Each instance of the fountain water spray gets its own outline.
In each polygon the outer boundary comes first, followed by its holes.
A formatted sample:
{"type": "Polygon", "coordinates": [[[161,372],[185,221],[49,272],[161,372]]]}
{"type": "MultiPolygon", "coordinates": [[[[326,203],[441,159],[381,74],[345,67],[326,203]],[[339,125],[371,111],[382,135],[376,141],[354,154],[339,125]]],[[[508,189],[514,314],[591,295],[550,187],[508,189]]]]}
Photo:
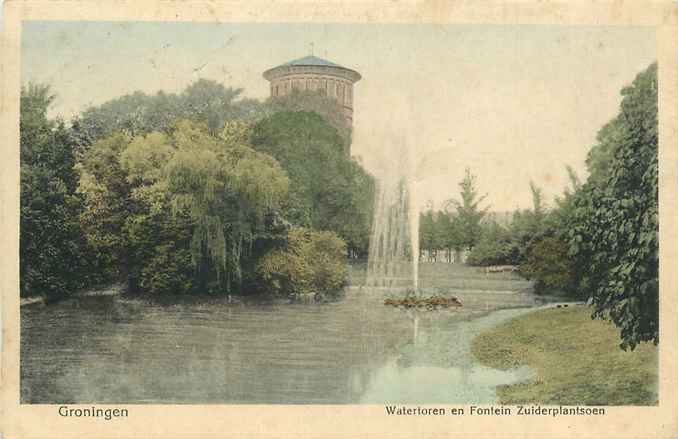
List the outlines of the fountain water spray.
{"type": "Polygon", "coordinates": [[[382,178],[377,181],[377,191],[368,260],[368,270],[367,285],[375,287],[416,287],[414,274],[413,251],[414,247],[418,247],[417,236],[412,236],[413,232],[410,204],[411,200],[407,182],[404,178],[382,178]]]}
{"type": "Polygon", "coordinates": [[[396,287],[413,288],[416,293],[418,286],[419,239],[419,209],[415,185],[415,144],[408,128],[410,124],[409,110],[410,104],[407,99],[402,99],[391,106],[392,112],[379,140],[389,146],[374,173],[377,180],[377,191],[375,200],[373,221],[368,260],[368,268],[367,285],[374,287],[396,287]]]}

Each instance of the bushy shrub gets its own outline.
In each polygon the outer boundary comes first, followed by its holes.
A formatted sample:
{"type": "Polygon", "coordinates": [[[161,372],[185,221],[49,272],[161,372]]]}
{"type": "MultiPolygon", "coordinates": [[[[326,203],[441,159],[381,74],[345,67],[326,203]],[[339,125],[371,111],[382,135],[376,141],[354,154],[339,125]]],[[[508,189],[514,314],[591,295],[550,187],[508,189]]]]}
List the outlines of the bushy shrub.
{"type": "Polygon", "coordinates": [[[184,294],[190,291],[193,285],[192,278],[192,270],[191,255],[189,249],[176,249],[172,242],[156,246],[154,254],[146,263],[141,271],[140,278],[140,285],[143,291],[153,294],[184,294]]]}
{"type": "Polygon", "coordinates": [[[525,262],[520,267],[520,272],[525,278],[535,280],[535,292],[541,292],[548,290],[552,290],[573,293],[575,277],[574,264],[568,254],[568,244],[560,239],[553,237],[546,237],[534,241],[527,250],[525,262]]]}
{"type": "Polygon", "coordinates": [[[339,236],[332,232],[322,231],[318,232],[303,228],[295,227],[289,230],[287,242],[285,247],[272,250],[260,259],[256,268],[259,288],[270,294],[278,296],[312,294],[312,293],[329,294],[335,293],[344,286],[347,273],[345,261],[346,244],[339,236]]]}
{"type": "Polygon", "coordinates": [[[507,265],[514,265],[518,263],[520,253],[520,249],[517,243],[510,241],[495,241],[482,239],[471,251],[468,256],[467,265],[478,266],[507,265]]]}

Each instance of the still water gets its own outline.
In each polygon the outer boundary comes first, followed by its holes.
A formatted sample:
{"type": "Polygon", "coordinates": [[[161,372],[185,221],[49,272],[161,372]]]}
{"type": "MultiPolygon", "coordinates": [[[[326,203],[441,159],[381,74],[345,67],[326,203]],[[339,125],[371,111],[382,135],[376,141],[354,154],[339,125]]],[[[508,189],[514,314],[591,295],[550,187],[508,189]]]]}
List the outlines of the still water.
{"type": "MultiPolygon", "coordinates": [[[[360,274],[353,274],[353,286],[348,287],[341,299],[331,303],[281,304],[208,302],[204,301],[164,305],[116,296],[77,297],[46,306],[25,307],[21,311],[21,393],[22,403],[273,403],[301,404],[388,403],[490,403],[496,400],[496,386],[529,379],[531,371],[524,368],[503,372],[478,365],[470,355],[470,342],[480,331],[538,307],[544,300],[522,290],[530,284],[513,277],[492,278],[471,273],[455,277],[456,286],[446,285],[444,274],[436,287],[424,285],[431,292],[455,295],[463,301],[465,307],[449,311],[414,312],[383,306],[383,300],[394,292],[360,287],[360,274]]],[[[427,278],[436,279],[432,271],[427,278]]]]}

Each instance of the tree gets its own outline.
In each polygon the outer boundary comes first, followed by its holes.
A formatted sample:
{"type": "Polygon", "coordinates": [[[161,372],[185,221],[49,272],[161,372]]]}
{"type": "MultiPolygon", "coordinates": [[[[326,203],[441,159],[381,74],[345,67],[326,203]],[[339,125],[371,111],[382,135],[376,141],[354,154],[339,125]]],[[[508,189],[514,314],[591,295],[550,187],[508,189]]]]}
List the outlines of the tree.
{"type": "Polygon", "coordinates": [[[133,178],[136,174],[134,164],[142,164],[140,177],[152,181],[158,176],[154,183],[161,190],[166,190],[174,214],[186,213],[193,223],[193,229],[190,248],[194,266],[203,262],[210,263],[219,280],[223,279],[225,291],[231,292],[233,284],[238,288],[242,279],[241,258],[256,238],[257,229],[263,226],[266,214],[277,208],[287,192],[288,180],[275,160],[268,155],[256,152],[236,137],[232,143],[210,136],[203,127],[186,121],[177,123],[169,139],[157,139],[163,141],[167,157],[158,157],[159,168],[142,169],[152,156],[159,155],[153,141],[146,137],[144,141],[131,144],[127,154],[121,157],[133,178]]]}
{"type": "Polygon", "coordinates": [[[419,235],[420,251],[427,251],[432,258],[435,258],[434,253],[438,247],[438,232],[436,229],[436,223],[433,210],[430,208],[425,212],[420,213],[419,230],[419,235]]]}
{"type": "Polygon", "coordinates": [[[541,232],[543,227],[544,222],[546,215],[546,208],[544,204],[543,197],[543,193],[542,189],[538,187],[531,180],[530,184],[530,188],[532,196],[533,204],[532,215],[533,229],[533,233],[537,234],[541,232]]]}
{"type": "Polygon", "coordinates": [[[554,208],[549,211],[545,219],[545,227],[546,233],[567,242],[569,238],[570,221],[573,216],[574,210],[574,201],[581,191],[582,185],[574,169],[570,166],[566,166],[566,170],[570,182],[569,186],[565,188],[562,194],[554,197],[554,208]]]}
{"type": "Polygon", "coordinates": [[[55,98],[51,93],[49,85],[30,83],[26,87],[22,87],[21,91],[20,106],[20,158],[22,164],[30,165],[35,162],[35,152],[48,141],[56,124],[52,121],[47,119],[47,112],[51,104],[55,98]]]}
{"type": "Polygon", "coordinates": [[[488,207],[480,209],[480,205],[487,195],[479,196],[475,184],[476,177],[472,175],[469,168],[466,168],[464,177],[459,184],[460,190],[461,201],[455,200],[449,200],[448,203],[454,206],[456,210],[456,216],[461,236],[461,242],[464,247],[471,249],[476,245],[482,233],[481,222],[487,212],[488,207]]]}
{"type": "Polygon", "coordinates": [[[20,291],[22,296],[33,295],[42,295],[50,297],[66,295],[87,284],[86,267],[94,261],[89,260],[78,222],[80,203],[76,190],[77,176],[73,168],[75,163],[74,144],[69,131],[61,121],[52,121],[47,118],[47,111],[54,98],[48,86],[31,84],[21,90],[20,113],[20,177],[20,291]]]}
{"type": "Polygon", "coordinates": [[[265,113],[264,106],[258,101],[242,98],[242,89],[231,88],[212,80],[201,79],[187,86],[181,93],[176,94],[159,91],[154,95],[148,95],[140,91],[114,99],[96,107],[89,107],[74,123],[83,138],[95,141],[117,131],[123,131],[132,136],[158,131],[166,132],[178,121],[184,119],[206,124],[211,135],[217,136],[223,128],[226,121],[235,119],[252,120],[261,118],[265,113]]]}
{"type": "Polygon", "coordinates": [[[368,238],[372,219],[372,206],[374,194],[374,182],[372,177],[363,170],[359,164],[345,155],[343,140],[337,131],[317,113],[303,111],[284,111],[273,114],[253,125],[250,140],[256,150],[273,156],[280,164],[290,178],[290,195],[284,208],[284,215],[293,225],[320,230],[334,231],[346,241],[350,250],[360,254],[366,254],[368,238]]]}
{"type": "Polygon", "coordinates": [[[81,154],[79,189],[85,201],[81,222],[88,240],[129,283],[130,288],[150,291],[189,290],[236,291],[243,282],[253,281],[255,259],[275,247],[285,246],[285,231],[291,225],[334,231],[347,241],[350,255],[359,256],[367,253],[375,183],[359,164],[345,155],[346,139],[323,118],[334,121],[344,113],[336,102],[305,94],[263,103],[241,98],[241,90],[228,88],[213,81],[199,80],[177,94],[158,92],[155,96],[137,92],[89,109],[72,123],[81,154]],[[309,106],[324,116],[300,110],[309,106]],[[287,178],[293,181],[292,191],[287,191],[287,178]],[[197,273],[184,272],[187,266],[197,273]],[[175,283],[169,282],[173,276],[180,280],[175,283]],[[186,248],[191,262],[186,264],[186,248]]]}
{"type": "Polygon", "coordinates": [[[322,91],[304,90],[293,89],[289,94],[278,97],[273,97],[269,99],[266,105],[266,111],[270,114],[287,111],[294,112],[304,111],[309,112],[313,112],[319,115],[335,129],[342,139],[345,152],[350,145],[351,141],[351,131],[350,127],[346,122],[346,117],[342,106],[337,99],[325,95],[322,91]]]}
{"type": "Polygon", "coordinates": [[[463,243],[461,224],[457,216],[452,212],[445,209],[438,212],[437,225],[439,236],[440,245],[446,250],[446,257],[448,262],[452,262],[453,256],[453,252],[459,253],[462,249],[463,243]]]}
{"type": "Polygon", "coordinates": [[[140,210],[139,202],[131,196],[132,189],[127,173],[120,164],[120,156],[132,140],[128,134],[117,132],[107,137],[98,140],[86,150],[76,168],[79,174],[78,192],[83,200],[83,208],[80,214],[80,224],[89,245],[104,261],[104,266],[109,267],[112,276],[126,279],[133,264],[123,229],[127,220],[140,210]]]}
{"type": "Polygon", "coordinates": [[[480,266],[503,265],[512,265],[518,263],[520,255],[519,249],[509,231],[495,220],[487,220],[482,223],[482,234],[478,243],[469,254],[467,262],[470,265],[480,266]]]}
{"type": "Polygon", "coordinates": [[[214,135],[218,134],[223,129],[225,121],[237,118],[239,112],[235,103],[236,99],[242,94],[242,89],[227,88],[221,84],[211,80],[201,79],[189,85],[179,96],[179,117],[197,122],[201,122],[206,124],[210,133],[214,135]]]}
{"type": "Polygon", "coordinates": [[[179,121],[166,132],[154,132],[131,137],[122,133],[116,133],[93,144],[85,155],[80,168],[80,190],[84,194],[86,209],[83,219],[90,242],[114,256],[115,262],[123,267],[122,275],[129,280],[133,290],[138,287],[151,292],[186,292],[194,288],[226,292],[238,291],[242,280],[243,257],[248,256],[256,241],[266,231],[269,215],[279,207],[287,192],[288,179],[272,157],[252,150],[230,127],[220,138],[211,135],[206,125],[189,121],[179,121]]]}
{"type": "Polygon", "coordinates": [[[600,129],[596,137],[597,142],[590,150],[587,156],[586,163],[589,174],[588,180],[592,185],[601,186],[606,182],[610,175],[611,170],[610,168],[619,145],[623,141],[624,131],[623,124],[619,118],[615,118],[600,129]]]}
{"type": "Polygon", "coordinates": [[[578,272],[583,280],[582,285],[589,291],[594,308],[594,317],[610,319],[621,329],[621,348],[634,348],[639,342],[648,341],[658,342],[658,197],[657,122],[657,64],[652,65],[637,76],[631,85],[622,90],[622,101],[619,115],[599,133],[599,145],[608,145],[607,149],[614,151],[612,161],[607,165],[598,162],[591,171],[607,174],[602,184],[597,178],[589,179],[576,196],[569,236],[570,252],[576,259],[578,272]]]}

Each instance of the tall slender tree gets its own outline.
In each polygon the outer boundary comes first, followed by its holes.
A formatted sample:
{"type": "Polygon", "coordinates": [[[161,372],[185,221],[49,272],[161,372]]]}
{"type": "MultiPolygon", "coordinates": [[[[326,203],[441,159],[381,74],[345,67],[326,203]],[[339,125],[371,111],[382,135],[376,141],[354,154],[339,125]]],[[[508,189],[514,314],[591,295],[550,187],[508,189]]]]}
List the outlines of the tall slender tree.
{"type": "Polygon", "coordinates": [[[476,178],[467,166],[465,170],[465,176],[459,184],[461,201],[455,200],[448,200],[448,205],[453,206],[456,210],[456,217],[460,232],[462,246],[471,249],[476,245],[482,234],[482,228],[481,223],[488,211],[489,207],[481,207],[481,203],[485,200],[486,195],[480,195],[477,190],[476,185],[476,178]]]}

